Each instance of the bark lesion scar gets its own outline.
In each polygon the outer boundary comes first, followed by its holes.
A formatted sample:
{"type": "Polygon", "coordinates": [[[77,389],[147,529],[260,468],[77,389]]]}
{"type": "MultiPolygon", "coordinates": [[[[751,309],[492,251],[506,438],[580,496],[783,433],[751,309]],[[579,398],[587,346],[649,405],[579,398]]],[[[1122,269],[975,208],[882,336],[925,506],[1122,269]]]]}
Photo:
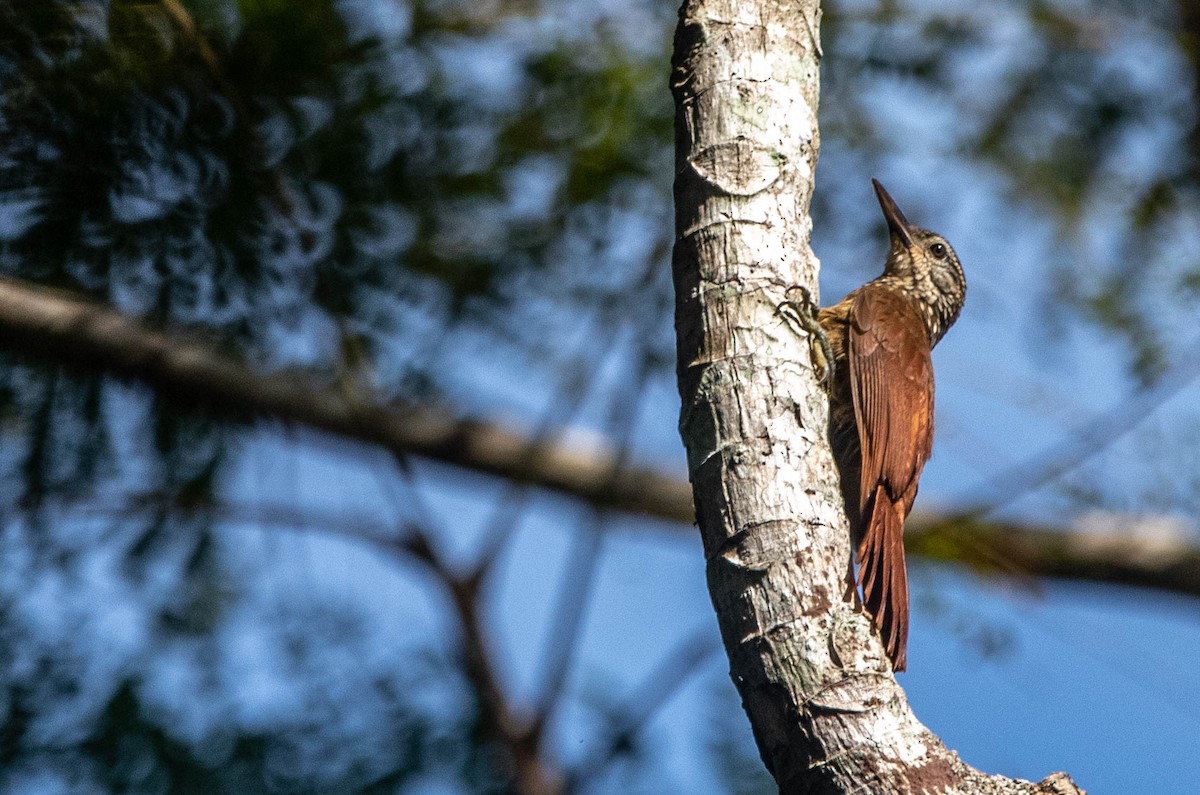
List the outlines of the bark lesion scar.
{"type": "Polygon", "coordinates": [[[724,217],[707,220],[689,227],[680,234],[680,239],[689,239],[705,231],[723,226],[742,225],[760,226],[766,228],[771,228],[773,223],[761,219],[741,218],[726,215],[724,217]]]}
{"type": "Polygon", "coordinates": [[[800,703],[802,709],[815,714],[861,714],[882,706],[886,703],[878,694],[878,686],[886,686],[891,682],[890,678],[883,675],[868,672],[855,674],[838,679],[825,685],[806,695],[800,703]]]}
{"type": "Polygon", "coordinates": [[[743,571],[765,572],[772,566],[786,560],[771,552],[771,543],[763,544],[760,539],[776,538],[787,534],[789,530],[795,526],[795,519],[790,517],[768,518],[744,523],[706,554],[706,559],[710,562],[718,558],[743,571]],[[753,540],[753,547],[749,544],[753,540]]]}
{"type": "Polygon", "coordinates": [[[802,622],[802,616],[794,616],[775,622],[765,627],[756,628],[742,637],[740,641],[741,644],[747,644],[766,639],[770,636],[788,629],[802,622]]]}
{"type": "Polygon", "coordinates": [[[727,195],[743,197],[753,196],[769,188],[777,181],[788,162],[788,158],[776,150],[759,145],[744,137],[740,136],[729,141],[714,144],[698,149],[689,157],[688,162],[693,171],[701,180],[727,195]]]}

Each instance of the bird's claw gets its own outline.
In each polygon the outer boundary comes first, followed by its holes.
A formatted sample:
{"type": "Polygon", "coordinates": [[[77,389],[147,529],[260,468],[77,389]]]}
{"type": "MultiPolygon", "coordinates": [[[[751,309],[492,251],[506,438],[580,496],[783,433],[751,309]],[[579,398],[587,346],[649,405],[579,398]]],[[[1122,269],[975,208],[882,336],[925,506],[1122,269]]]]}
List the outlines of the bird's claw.
{"type": "Polygon", "coordinates": [[[777,311],[797,334],[802,331],[808,335],[810,342],[810,355],[819,381],[827,391],[832,388],[834,373],[834,356],[829,337],[818,321],[819,308],[807,289],[801,286],[790,286],[785,293],[785,300],[776,307],[777,311]]]}

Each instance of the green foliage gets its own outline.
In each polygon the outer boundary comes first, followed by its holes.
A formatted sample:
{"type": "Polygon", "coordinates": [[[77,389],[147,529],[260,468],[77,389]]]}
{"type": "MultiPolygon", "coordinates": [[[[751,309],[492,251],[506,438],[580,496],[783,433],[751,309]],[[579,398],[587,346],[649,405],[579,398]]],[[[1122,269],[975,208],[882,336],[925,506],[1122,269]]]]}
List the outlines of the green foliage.
{"type": "MultiPolygon", "coordinates": [[[[671,8],[659,8],[635,45],[600,22],[582,31],[555,18],[579,9],[535,0],[395,0],[395,26],[376,30],[350,2],[275,0],[50,1],[0,4],[0,271],[92,296],[166,327],[182,327],[265,369],[288,367],[390,397],[477,403],[507,365],[522,384],[559,372],[564,337],[593,326],[636,328],[641,359],[671,368],[666,251],[670,236],[672,112],[665,82],[671,8]]],[[[1200,256],[1184,256],[1199,201],[1195,16],[1184,3],[1006,2],[975,10],[904,2],[858,3],[841,0],[825,6],[823,132],[832,164],[941,151],[1002,185],[1010,202],[1054,221],[1063,253],[1043,267],[1045,291],[1127,342],[1133,374],[1148,385],[1178,356],[1171,333],[1200,293],[1200,256]],[[886,140],[877,121],[893,95],[950,109],[946,125],[917,142],[886,140]],[[1160,60],[1147,80],[1126,42],[1160,60]],[[1018,27],[1018,43],[998,38],[996,20],[1018,27]],[[1003,54],[991,72],[975,66],[1003,54]]],[[[121,575],[139,595],[156,643],[205,643],[227,626],[246,596],[221,556],[220,494],[243,445],[242,429],[212,422],[199,411],[131,388],[9,356],[0,365],[0,438],[6,491],[0,517],[26,534],[39,577],[77,580],[88,551],[119,550],[121,575]],[[100,531],[61,519],[62,508],[90,504],[117,510],[100,531]],[[155,507],[121,514],[136,497],[155,507]]],[[[473,792],[503,792],[507,760],[483,742],[473,704],[431,716],[405,696],[437,678],[424,667],[412,678],[385,676],[355,697],[384,713],[363,735],[338,735],[309,714],[255,727],[225,715],[214,747],[179,734],[145,689],[153,659],[129,660],[96,706],[84,742],[37,745],[30,730],[87,677],[68,662],[78,651],[54,647],[24,668],[7,659],[0,757],[11,770],[41,763],[80,768],[112,792],[393,792],[433,770],[473,792]],[[330,739],[373,751],[338,768],[293,775],[278,759],[305,760],[304,748],[327,752],[330,739]]],[[[317,681],[326,668],[307,643],[354,646],[323,617],[297,633],[297,681],[317,681]]],[[[851,178],[837,170],[820,179],[817,227],[863,239],[862,217],[841,213],[832,197],[851,178]]],[[[1,648],[26,646],[38,638],[17,631],[15,586],[0,604],[1,648]]],[[[715,747],[733,771],[730,791],[759,791],[737,748],[715,747]]],[[[318,699],[304,705],[333,724],[342,712],[318,699]]],[[[635,762],[643,749],[630,736],[619,752],[635,762]]]]}
{"type": "MultiPolygon", "coordinates": [[[[549,36],[520,26],[539,10],[525,3],[495,4],[487,15],[468,4],[414,2],[410,22],[377,36],[349,2],[250,0],[53,2],[0,6],[0,271],[91,296],[165,327],[181,328],[265,369],[290,367],[390,396],[439,399],[457,374],[431,354],[454,329],[470,328],[490,335],[493,357],[542,351],[551,319],[541,305],[517,312],[533,293],[607,307],[609,324],[648,265],[598,272],[571,252],[601,259],[620,217],[648,201],[643,184],[667,195],[670,109],[656,58],[629,52],[612,40],[549,36]],[[512,77],[483,92],[470,79],[480,57],[496,58],[512,77]],[[519,185],[532,185],[544,198],[531,204],[519,185]]],[[[459,699],[432,712],[415,696],[437,686],[461,694],[457,659],[421,666],[405,654],[405,676],[388,670],[341,700],[323,700],[319,689],[331,668],[319,648],[362,649],[364,636],[333,632],[322,615],[291,626],[292,675],[304,701],[268,725],[245,723],[229,705],[200,738],[181,731],[151,681],[180,646],[203,648],[213,677],[219,642],[249,597],[230,563],[217,506],[242,445],[244,430],[207,419],[200,407],[8,355],[0,369],[6,499],[0,517],[11,524],[5,558],[31,561],[0,576],[0,646],[29,649],[38,661],[0,658],[0,685],[6,692],[0,739],[7,783],[44,771],[113,792],[397,792],[430,775],[479,793],[507,791],[508,760],[484,739],[474,705],[459,699]],[[26,607],[21,581],[78,583],[110,557],[112,587],[129,590],[150,639],[144,654],[100,675],[79,661],[87,640],[53,641],[16,618],[26,607]],[[89,694],[88,713],[56,734],[41,727],[98,676],[107,691],[89,694]],[[338,728],[360,712],[372,713],[354,733],[338,728]]],[[[194,705],[225,702],[231,689],[214,684],[189,695],[194,705]]]]}
{"type": "MultiPolygon", "coordinates": [[[[0,199],[16,207],[0,261],[5,272],[101,298],[159,323],[203,327],[233,353],[273,365],[307,366],[322,374],[365,366],[371,387],[393,394],[430,381],[404,352],[415,316],[430,337],[449,324],[506,322],[491,309],[463,315],[470,299],[500,302],[513,295],[504,282],[537,269],[552,271],[581,228],[575,217],[619,200],[630,182],[652,181],[663,187],[670,105],[655,81],[657,65],[602,41],[582,52],[573,44],[514,42],[512,95],[502,98],[464,94],[458,73],[476,50],[506,36],[504,15],[466,25],[453,5],[420,4],[411,36],[385,42],[350,30],[334,2],[245,1],[235,5],[209,2],[191,11],[172,2],[15,4],[3,8],[0,64],[18,79],[4,97],[0,199]],[[539,210],[514,210],[511,181],[539,162],[562,174],[539,210]],[[349,363],[341,337],[352,339],[363,356],[349,363]]],[[[24,469],[33,496],[47,485],[48,424],[56,389],[38,382],[58,376],[22,366],[6,367],[1,386],[22,416],[47,418],[30,436],[24,469]]],[[[104,448],[104,431],[95,428],[79,436],[77,474],[93,473],[104,448]]],[[[92,384],[85,424],[98,428],[102,389],[92,384]]],[[[537,343],[528,325],[517,322],[509,340],[519,346],[537,343]]],[[[181,440],[158,435],[153,443],[158,455],[168,456],[181,440]]]]}

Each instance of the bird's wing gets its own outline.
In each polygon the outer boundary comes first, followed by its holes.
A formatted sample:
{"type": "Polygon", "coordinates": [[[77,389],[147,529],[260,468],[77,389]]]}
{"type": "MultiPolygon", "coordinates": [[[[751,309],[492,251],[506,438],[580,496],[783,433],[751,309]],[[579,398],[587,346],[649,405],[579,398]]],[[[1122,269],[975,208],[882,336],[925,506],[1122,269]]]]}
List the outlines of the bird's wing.
{"type": "Polygon", "coordinates": [[[917,308],[911,299],[884,286],[871,284],[858,291],[850,314],[848,354],[852,394],[862,453],[861,508],[865,508],[877,485],[884,485],[891,499],[901,499],[916,483],[924,464],[932,453],[934,382],[928,334],[917,308]]]}
{"type": "Polygon", "coordinates": [[[864,603],[873,616],[896,670],[904,670],[908,620],[908,595],[902,536],[903,524],[915,499],[920,473],[932,450],[934,386],[929,337],[916,305],[902,294],[876,283],[860,289],[851,308],[847,349],[852,396],[861,449],[860,513],[867,521],[856,555],[864,603]]]}

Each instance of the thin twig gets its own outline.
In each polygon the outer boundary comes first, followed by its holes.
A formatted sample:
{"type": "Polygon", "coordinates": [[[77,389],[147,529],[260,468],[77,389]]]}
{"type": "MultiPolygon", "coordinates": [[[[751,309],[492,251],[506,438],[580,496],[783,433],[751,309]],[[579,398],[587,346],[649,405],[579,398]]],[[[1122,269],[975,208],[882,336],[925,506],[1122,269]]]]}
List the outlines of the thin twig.
{"type": "Polygon", "coordinates": [[[433,513],[418,491],[411,467],[404,457],[396,456],[395,461],[400,470],[400,478],[379,477],[380,483],[398,513],[415,517],[415,521],[407,523],[408,530],[399,549],[423,559],[450,596],[461,634],[464,674],[475,695],[484,734],[507,753],[513,764],[516,789],[522,795],[553,795],[559,792],[560,774],[538,757],[536,747],[529,745],[527,723],[516,715],[496,675],[481,614],[480,581],[474,574],[458,575],[435,553],[432,529],[436,527],[433,513]],[[405,490],[403,495],[396,492],[397,484],[405,490]]]}
{"type": "Polygon", "coordinates": [[[1200,338],[1183,348],[1187,353],[1153,388],[1136,392],[1117,402],[1109,408],[1092,416],[1068,433],[1063,440],[1039,454],[1011,466],[989,479],[988,483],[973,490],[971,495],[960,501],[972,507],[961,513],[973,517],[987,515],[1035,491],[1081,465],[1133,430],[1159,407],[1189,386],[1200,376],[1200,338]]]}
{"type": "MultiPolygon", "coordinates": [[[[593,321],[598,328],[595,334],[584,334],[573,370],[561,382],[558,392],[545,407],[543,416],[531,439],[531,451],[552,443],[555,434],[573,420],[590,391],[604,359],[616,338],[619,322],[628,316],[623,300],[609,305],[593,321]]],[[[510,480],[499,499],[487,524],[480,550],[476,576],[483,578],[510,537],[528,499],[528,484],[510,480]]],[[[642,271],[628,292],[630,296],[642,295],[651,289],[667,251],[665,244],[656,246],[643,264],[642,271]]],[[[650,320],[645,317],[639,327],[650,320]]]]}
{"type": "MultiPolygon", "coordinates": [[[[611,324],[601,324],[601,328],[596,335],[584,335],[582,347],[592,347],[591,355],[598,358],[583,361],[577,369],[563,378],[557,394],[553,395],[543,410],[543,415],[530,439],[528,454],[533,455],[552,442],[554,438],[578,413],[591,389],[602,357],[606,354],[615,336],[615,327],[611,324]],[[591,346],[593,340],[600,344],[591,346]]],[[[480,579],[485,576],[510,537],[527,503],[529,488],[528,484],[510,480],[497,500],[486,524],[480,548],[475,576],[480,579]]],[[[586,353],[582,349],[578,354],[582,359],[586,353]]]]}
{"type": "Polygon", "coordinates": [[[658,711],[688,680],[704,661],[721,649],[717,636],[708,626],[694,631],[666,654],[658,665],[630,694],[619,711],[621,717],[615,726],[610,727],[607,739],[597,745],[568,775],[564,791],[568,795],[578,792],[581,787],[597,780],[606,769],[644,728],[658,711]]]}
{"type": "MultiPolygon", "coordinates": [[[[906,533],[906,545],[915,556],[945,563],[963,563],[990,569],[1001,562],[1014,563],[1025,574],[1103,584],[1127,585],[1200,598],[1200,547],[1193,536],[1183,534],[1165,537],[1126,533],[1076,532],[1070,528],[978,520],[964,525],[960,517],[915,512],[906,533]],[[984,559],[975,556],[980,547],[989,554],[984,559]]],[[[118,503],[100,502],[85,496],[47,498],[41,510],[62,510],[77,516],[132,517],[164,510],[178,516],[202,513],[227,524],[247,524],[284,530],[311,531],[377,545],[395,544],[408,533],[406,525],[398,536],[395,524],[386,524],[373,515],[262,503],[246,504],[224,501],[213,504],[181,504],[161,492],[128,495],[118,503]]],[[[678,524],[657,525],[663,538],[678,537],[690,529],[678,524]]],[[[603,525],[604,533],[615,531],[603,525]]]]}
{"type": "MultiPolygon", "coordinates": [[[[562,595],[544,657],[542,682],[543,688],[530,729],[530,741],[536,745],[540,743],[547,721],[561,699],[570,665],[579,644],[583,617],[600,553],[604,516],[594,509],[589,511],[585,525],[580,528],[574,552],[567,566],[562,595]]],[[[618,393],[612,403],[608,430],[618,438],[618,450],[612,469],[614,476],[625,466],[630,455],[639,412],[645,396],[651,362],[645,348],[638,352],[638,364],[631,376],[629,394],[618,393]]]]}
{"type": "Polygon", "coordinates": [[[528,731],[529,741],[536,746],[540,745],[548,719],[559,702],[571,664],[580,643],[583,620],[600,558],[603,535],[603,518],[598,512],[589,511],[589,518],[585,525],[577,530],[562,579],[561,591],[551,620],[542,659],[540,677],[541,689],[528,731]]]}

